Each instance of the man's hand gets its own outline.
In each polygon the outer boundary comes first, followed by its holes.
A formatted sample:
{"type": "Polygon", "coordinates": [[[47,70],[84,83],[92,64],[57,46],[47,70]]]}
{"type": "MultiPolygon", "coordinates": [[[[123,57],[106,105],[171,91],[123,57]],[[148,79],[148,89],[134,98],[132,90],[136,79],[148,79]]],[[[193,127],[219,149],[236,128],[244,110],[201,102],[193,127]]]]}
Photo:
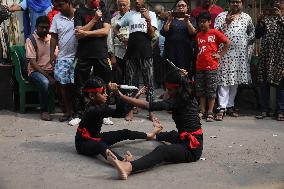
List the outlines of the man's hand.
{"type": "Polygon", "coordinates": [[[141,15],[145,18],[146,22],[151,22],[151,17],[150,19],[149,11],[145,8],[141,8],[140,11],[141,15]]]}
{"type": "Polygon", "coordinates": [[[97,10],[93,19],[91,20],[95,23],[98,23],[101,19],[101,18],[103,15],[102,11],[98,10],[97,10]]]}
{"type": "Polygon", "coordinates": [[[275,14],[277,17],[281,17],[283,14],[281,10],[279,8],[275,7],[274,6],[275,14]]]}
{"type": "Polygon", "coordinates": [[[77,39],[81,39],[87,37],[87,35],[86,31],[79,29],[75,29],[75,35],[77,39]]]}
{"type": "Polygon", "coordinates": [[[110,59],[112,65],[116,65],[117,63],[116,57],[113,55],[112,56],[111,54],[110,59]]]}
{"type": "Polygon", "coordinates": [[[228,25],[230,25],[237,17],[237,15],[232,15],[229,13],[226,18],[225,20],[228,25]]]}
{"type": "Polygon", "coordinates": [[[212,57],[219,60],[220,58],[221,60],[221,58],[220,54],[216,53],[214,53],[213,52],[212,57]]]}

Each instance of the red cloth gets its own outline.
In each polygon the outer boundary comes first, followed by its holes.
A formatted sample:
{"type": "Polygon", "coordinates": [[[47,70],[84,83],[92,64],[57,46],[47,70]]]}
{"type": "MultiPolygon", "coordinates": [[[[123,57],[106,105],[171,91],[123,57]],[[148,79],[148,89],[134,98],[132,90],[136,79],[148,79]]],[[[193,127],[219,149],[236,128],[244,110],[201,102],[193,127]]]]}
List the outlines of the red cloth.
{"type": "Polygon", "coordinates": [[[47,15],[50,21],[50,27],[51,27],[53,19],[56,14],[60,13],[60,11],[53,9],[49,12],[48,11],[48,15],[47,15]]]}
{"type": "Polygon", "coordinates": [[[91,136],[87,129],[85,128],[79,128],[78,126],[77,130],[78,132],[82,132],[81,133],[82,138],[95,141],[100,141],[103,139],[99,138],[95,138],[91,137],[91,136]]]}
{"type": "Polygon", "coordinates": [[[183,132],[180,134],[180,138],[181,140],[185,140],[188,139],[189,141],[189,148],[194,149],[194,148],[198,148],[200,146],[200,142],[198,141],[194,135],[199,135],[203,134],[203,132],[201,128],[196,131],[192,132],[183,132]]]}
{"type": "Polygon", "coordinates": [[[214,53],[218,53],[218,49],[220,44],[223,43],[229,39],[221,32],[215,29],[210,29],[207,33],[199,32],[196,37],[196,39],[198,47],[198,52],[196,64],[196,70],[216,70],[218,67],[218,60],[212,57],[213,52],[214,53]]]}
{"type": "Polygon", "coordinates": [[[220,13],[224,11],[222,8],[216,5],[212,5],[209,9],[204,9],[204,8],[200,6],[195,8],[195,9],[192,10],[191,16],[197,18],[200,13],[204,11],[209,11],[211,15],[211,23],[210,28],[213,29],[214,27],[214,23],[216,18],[220,13]]]}

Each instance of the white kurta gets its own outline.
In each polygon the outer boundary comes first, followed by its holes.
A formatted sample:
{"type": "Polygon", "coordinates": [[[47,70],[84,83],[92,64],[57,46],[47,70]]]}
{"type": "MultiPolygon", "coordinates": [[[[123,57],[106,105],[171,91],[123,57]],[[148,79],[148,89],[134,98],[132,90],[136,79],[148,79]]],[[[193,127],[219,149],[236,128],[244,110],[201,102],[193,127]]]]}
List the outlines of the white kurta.
{"type": "Polygon", "coordinates": [[[229,38],[232,43],[228,51],[220,61],[219,69],[218,74],[218,85],[225,86],[235,85],[242,84],[248,84],[251,80],[250,72],[250,68],[248,60],[248,45],[253,42],[255,33],[254,25],[253,25],[251,17],[247,14],[242,12],[239,17],[234,20],[228,27],[226,24],[225,19],[228,13],[227,11],[219,14],[215,21],[215,28],[222,31],[229,38]]]}

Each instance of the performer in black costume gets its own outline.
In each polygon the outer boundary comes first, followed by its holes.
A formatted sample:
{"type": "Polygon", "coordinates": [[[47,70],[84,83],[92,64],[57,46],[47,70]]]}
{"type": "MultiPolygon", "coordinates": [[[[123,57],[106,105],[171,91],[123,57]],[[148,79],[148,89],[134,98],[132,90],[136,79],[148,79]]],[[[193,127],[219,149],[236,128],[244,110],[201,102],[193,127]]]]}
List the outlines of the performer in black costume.
{"type": "Polygon", "coordinates": [[[157,141],[165,141],[171,143],[170,145],[161,145],[155,148],[153,151],[137,160],[129,162],[122,162],[116,155],[111,152],[107,152],[107,158],[117,169],[121,179],[126,179],[130,174],[150,168],[162,162],[175,163],[180,163],[193,162],[199,160],[201,156],[203,148],[203,135],[200,120],[198,114],[198,104],[194,96],[192,87],[189,81],[185,70],[176,70],[169,73],[166,78],[165,86],[170,97],[169,99],[163,101],[150,103],[143,100],[132,98],[124,95],[116,88],[111,88],[120,99],[132,105],[153,111],[159,111],[161,110],[172,111],[172,117],[176,125],[177,131],[165,132],[161,132],[155,136],[157,141]]]}
{"type": "MultiPolygon", "coordinates": [[[[116,109],[111,108],[107,105],[105,103],[107,99],[107,95],[105,91],[105,86],[103,80],[99,78],[92,78],[87,80],[84,86],[83,91],[85,95],[89,100],[88,105],[79,124],[75,138],[75,144],[77,152],[80,154],[88,156],[94,156],[100,154],[106,159],[106,152],[110,151],[110,146],[118,142],[125,140],[145,139],[150,140],[154,139],[155,135],[161,131],[162,127],[158,120],[156,119],[153,124],[154,126],[153,130],[149,133],[133,131],[126,129],[116,131],[102,132],[101,134],[101,129],[103,122],[103,118],[110,117],[124,117],[129,111],[132,107],[122,102],[117,105],[116,109]]],[[[114,152],[112,152],[119,160],[124,161],[131,159],[131,154],[128,153],[125,159],[114,152]]],[[[136,96],[138,98],[142,93],[143,89],[138,92],[136,96]]]]}

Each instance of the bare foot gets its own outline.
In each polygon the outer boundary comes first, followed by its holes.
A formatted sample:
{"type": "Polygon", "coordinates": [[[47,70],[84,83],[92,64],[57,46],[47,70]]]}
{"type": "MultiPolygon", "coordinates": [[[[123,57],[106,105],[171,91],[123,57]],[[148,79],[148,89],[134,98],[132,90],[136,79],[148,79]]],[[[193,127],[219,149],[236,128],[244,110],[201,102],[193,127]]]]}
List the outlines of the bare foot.
{"type": "Polygon", "coordinates": [[[154,121],[156,118],[154,114],[155,113],[149,112],[149,117],[148,117],[150,121],[154,122],[154,121]]]}
{"type": "Polygon", "coordinates": [[[131,111],[126,115],[125,120],[128,121],[132,121],[133,119],[133,110],[129,110],[131,111]]]}
{"type": "Polygon", "coordinates": [[[153,123],[154,128],[153,129],[151,133],[147,133],[147,140],[154,140],[157,134],[160,133],[163,128],[163,127],[159,120],[156,118],[153,123]]]}
{"type": "Polygon", "coordinates": [[[124,162],[130,162],[134,160],[134,158],[132,154],[128,151],[127,151],[124,157],[124,162]]]}
{"type": "Polygon", "coordinates": [[[117,169],[120,179],[125,180],[126,180],[129,175],[130,175],[132,170],[132,166],[130,162],[127,162],[119,161],[115,155],[110,151],[105,152],[107,153],[107,160],[117,169]]]}

